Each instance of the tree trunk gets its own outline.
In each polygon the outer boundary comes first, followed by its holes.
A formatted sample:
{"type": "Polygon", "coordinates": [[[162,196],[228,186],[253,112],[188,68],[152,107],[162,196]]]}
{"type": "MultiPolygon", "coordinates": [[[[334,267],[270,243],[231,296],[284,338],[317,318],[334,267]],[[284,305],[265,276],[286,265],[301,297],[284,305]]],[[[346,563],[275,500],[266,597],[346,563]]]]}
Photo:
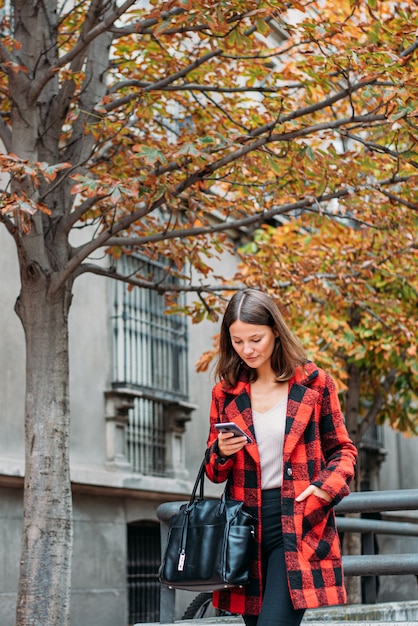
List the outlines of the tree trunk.
{"type": "Polygon", "coordinates": [[[52,295],[48,293],[49,277],[40,270],[38,265],[33,263],[22,269],[22,289],[16,305],[16,310],[22,322],[26,338],[25,473],[23,528],[16,617],[16,626],[68,626],[71,572],[72,542],[72,505],[69,463],[69,436],[70,432],[68,328],[69,292],[68,287],[52,295]]]}

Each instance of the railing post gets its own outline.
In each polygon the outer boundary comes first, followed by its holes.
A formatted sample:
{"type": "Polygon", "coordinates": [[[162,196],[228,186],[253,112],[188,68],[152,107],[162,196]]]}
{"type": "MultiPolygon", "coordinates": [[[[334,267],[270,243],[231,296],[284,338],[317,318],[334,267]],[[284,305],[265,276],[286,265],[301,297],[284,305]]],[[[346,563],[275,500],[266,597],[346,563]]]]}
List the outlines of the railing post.
{"type": "MultiPolygon", "coordinates": [[[[368,604],[375,604],[377,599],[377,576],[364,576],[362,581],[363,583],[363,592],[364,594],[363,603],[368,604]]],[[[369,532],[362,535],[362,555],[374,555],[375,553],[374,542],[375,544],[375,536],[373,532],[369,532]]]]}
{"type": "MultiPolygon", "coordinates": [[[[161,583],[160,604],[160,623],[174,623],[175,619],[175,590],[161,583]]],[[[161,555],[163,555],[167,540],[169,526],[166,520],[161,519],[160,524],[161,555]]],[[[158,515],[161,507],[158,507],[157,512],[157,517],[158,515]]]]}

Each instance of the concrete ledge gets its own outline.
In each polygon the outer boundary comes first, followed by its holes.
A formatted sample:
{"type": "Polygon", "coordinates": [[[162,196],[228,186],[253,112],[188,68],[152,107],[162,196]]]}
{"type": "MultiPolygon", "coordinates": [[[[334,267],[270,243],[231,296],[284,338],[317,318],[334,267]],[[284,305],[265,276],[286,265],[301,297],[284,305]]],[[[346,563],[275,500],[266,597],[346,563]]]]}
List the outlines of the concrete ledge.
{"type": "MultiPolygon", "coordinates": [[[[401,621],[393,622],[383,622],[379,619],[366,622],[348,618],[342,622],[337,622],[330,620],[320,622],[314,621],[308,622],[310,626],[347,626],[347,624],[356,624],[356,626],[381,626],[384,624],[390,624],[390,626],[418,626],[418,621],[410,622],[401,621]]],[[[230,624],[243,624],[244,622],[238,618],[232,619],[228,617],[212,617],[194,620],[181,620],[168,624],[164,624],[164,626],[203,626],[213,624],[217,624],[220,626],[227,626],[230,624]]],[[[132,626],[161,626],[159,621],[154,624],[135,624],[132,626]]],[[[305,620],[302,620],[302,626],[306,623],[305,620]]]]}
{"type": "Polygon", "coordinates": [[[390,602],[371,605],[350,605],[321,608],[306,611],[302,624],[308,624],[311,626],[317,622],[333,623],[344,622],[354,622],[359,623],[376,622],[392,624],[403,623],[408,622],[418,624],[418,600],[403,602],[390,602]]]}
{"type": "MultiPolygon", "coordinates": [[[[418,626],[418,601],[414,601],[381,603],[373,605],[350,605],[329,607],[307,610],[300,626],[344,626],[348,624],[357,624],[357,626],[380,626],[387,623],[393,626],[418,626]]],[[[229,626],[242,625],[244,620],[239,616],[220,616],[189,620],[179,620],[172,624],[164,624],[164,626],[213,626],[220,625],[229,626]]],[[[133,626],[161,626],[157,624],[137,624],[133,626]]]]}

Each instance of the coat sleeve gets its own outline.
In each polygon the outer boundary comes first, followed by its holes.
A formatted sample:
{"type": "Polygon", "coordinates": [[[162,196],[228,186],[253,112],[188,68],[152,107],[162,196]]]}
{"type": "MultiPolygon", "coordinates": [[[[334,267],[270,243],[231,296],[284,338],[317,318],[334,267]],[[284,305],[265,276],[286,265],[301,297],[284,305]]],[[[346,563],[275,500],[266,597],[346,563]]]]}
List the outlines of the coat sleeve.
{"type": "Polygon", "coordinates": [[[320,421],[320,428],[321,444],[325,460],[325,467],[312,483],[327,492],[333,499],[333,505],[337,504],[341,499],[350,493],[349,486],[355,474],[355,468],[358,452],[356,447],[351,440],[346,427],[334,381],[329,375],[325,373],[325,384],[322,397],[320,421]]]}
{"type": "Polygon", "coordinates": [[[221,422],[221,412],[220,407],[223,403],[222,400],[223,394],[220,393],[219,384],[212,389],[212,399],[210,411],[210,429],[207,444],[207,448],[205,456],[205,468],[206,474],[211,481],[217,483],[222,483],[227,479],[234,464],[233,457],[226,458],[221,457],[218,447],[218,433],[213,424],[221,422]]]}

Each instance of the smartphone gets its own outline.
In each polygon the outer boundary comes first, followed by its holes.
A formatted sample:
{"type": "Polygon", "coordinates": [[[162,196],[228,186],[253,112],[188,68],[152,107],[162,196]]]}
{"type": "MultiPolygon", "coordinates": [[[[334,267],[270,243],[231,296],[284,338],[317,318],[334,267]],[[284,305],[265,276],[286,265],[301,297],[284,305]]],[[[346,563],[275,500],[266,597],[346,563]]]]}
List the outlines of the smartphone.
{"type": "Polygon", "coordinates": [[[238,425],[233,422],[228,422],[224,423],[219,423],[215,424],[215,428],[220,432],[233,432],[235,436],[245,436],[247,439],[247,443],[253,443],[253,441],[238,425]]]}

